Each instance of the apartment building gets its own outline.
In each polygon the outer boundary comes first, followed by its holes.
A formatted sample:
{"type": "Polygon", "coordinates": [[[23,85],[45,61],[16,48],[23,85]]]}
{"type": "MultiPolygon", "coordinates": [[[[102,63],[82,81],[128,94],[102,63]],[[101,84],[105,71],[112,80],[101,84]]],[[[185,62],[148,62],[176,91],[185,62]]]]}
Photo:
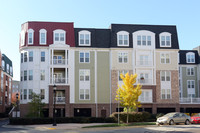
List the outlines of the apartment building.
{"type": "Polygon", "coordinates": [[[11,104],[12,87],[12,83],[13,71],[12,62],[6,55],[1,53],[1,50],[0,52],[0,81],[1,90],[0,93],[0,113],[5,113],[7,108],[9,108],[11,104]]]}
{"type": "Polygon", "coordinates": [[[122,84],[120,73],[138,74],[137,83],[142,83],[142,93],[138,100],[142,102],[142,107],[137,111],[147,111],[153,113],[164,113],[174,111],[181,111],[182,106],[185,107],[185,105],[181,105],[179,99],[179,47],[176,26],[156,25],[113,24],[108,29],[86,28],[74,28],[73,23],[55,22],[27,22],[22,25],[20,41],[21,67],[21,80],[20,84],[21,94],[21,103],[20,108],[22,117],[26,115],[28,110],[28,104],[31,100],[31,93],[34,92],[41,95],[41,97],[46,104],[44,111],[45,116],[53,117],[53,85],[57,85],[56,96],[56,103],[57,117],[89,116],[98,117],[108,117],[111,113],[122,109],[118,109],[118,104],[115,98],[117,87],[122,84]]]}

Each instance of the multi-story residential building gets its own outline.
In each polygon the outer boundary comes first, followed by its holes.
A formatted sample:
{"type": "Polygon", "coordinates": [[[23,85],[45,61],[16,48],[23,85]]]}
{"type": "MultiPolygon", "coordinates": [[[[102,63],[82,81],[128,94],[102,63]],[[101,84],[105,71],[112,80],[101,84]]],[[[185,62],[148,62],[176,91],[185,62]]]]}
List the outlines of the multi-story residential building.
{"type": "Polygon", "coordinates": [[[176,26],[146,25],[112,24],[109,29],[83,28],[74,28],[72,23],[46,22],[27,22],[22,25],[20,43],[21,65],[21,80],[20,85],[21,93],[21,116],[26,116],[28,109],[28,102],[31,101],[31,93],[34,92],[41,95],[41,97],[46,104],[45,109],[45,116],[53,117],[53,86],[55,83],[57,87],[56,94],[56,104],[57,116],[61,117],[68,116],[82,116],[105,117],[119,110],[117,106],[118,104],[115,98],[118,85],[122,85],[122,81],[119,75],[126,72],[138,74],[137,83],[142,83],[142,93],[138,100],[142,102],[142,107],[137,110],[142,111],[147,111],[153,113],[164,113],[174,111],[180,111],[183,105],[180,106],[179,97],[179,77],[178,73],[179,67],[178,61],[179,57],[179,47],[176,26]]]}
{"type": "Polygon", "coordinates": [[[12,103],[16,103],[17,98],[16,100],[16,95],[18,92],[18,98],[20,95],[20,87],[19,89],[20,85],[20,81],[12,80],[12,97],[11,101],[12,103]]]}
{"type": "Polygon", "coordinates": [[[12,83],[13,71],[12,62],[5,54],[1,54],[1,51],[0,54],[0,76],[1,74],[0,79],[0,88],[1,86],[0,95],[0,113],[5,113],[7,108],[9,108],[11,104],[12,87],[12,83]]]}

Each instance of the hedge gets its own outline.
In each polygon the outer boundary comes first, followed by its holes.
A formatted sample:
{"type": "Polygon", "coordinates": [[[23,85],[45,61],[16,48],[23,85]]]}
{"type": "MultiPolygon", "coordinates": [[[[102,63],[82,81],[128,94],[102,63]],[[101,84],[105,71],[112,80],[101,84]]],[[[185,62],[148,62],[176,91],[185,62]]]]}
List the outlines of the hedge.
{"type": "MultiPolygon", "coordinates": [[[[108,117],[109,118],[93,117],[64,117],[62,118],[56,118],[56,123],[114,123],[116,122],[114,118],[108,117]]],[[[52,124],[53,122],[53,118],[10,118],[10,123],[8,124],[15,125],[25,125],[42,124],[52,124]]]]}
{"type": "MultiPolygon", "coordinates": [[[[154,121],[154,119],[151,115],[150,113],[146,112],[130,112],[129,115],[129,122],[145,122],[154,121]]],[[[127,118],[127,113],[125,112],[119,112],[120,121],[125,122],[126,122],[127,118]]],[[[115,119],[116,122],[118,118],[118,112],[115,112],[110,116],[115,119]]]]}

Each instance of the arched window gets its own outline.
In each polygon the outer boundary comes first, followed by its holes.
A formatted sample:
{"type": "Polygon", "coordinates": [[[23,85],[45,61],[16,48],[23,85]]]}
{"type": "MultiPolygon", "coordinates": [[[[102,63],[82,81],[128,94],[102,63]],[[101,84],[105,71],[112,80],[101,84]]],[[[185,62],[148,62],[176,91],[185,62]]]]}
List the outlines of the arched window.
{"type": "Polygon", "coordinates": [[[34,30],[33,29],[29,29],[28,32],[28,44],[32,45],[34,40],[34,30]]]}
{"type": "Polygon", "coordinates": [[[192,52],[188,52],[186,55],[186,62],[189,63],[195,63],[195,54],[192,52]]]}
{"type": "Polygon", "coordinates": [[[59,29],[53,31],[54,33],[54,43],[60,43],[65,44],[66,40],[65,35],[66,37],[66,31],[59,29]]]}
{"type": "Polygon", "coordinates": [[[84,30],[82,31],[80,31],[79,34],[79,46],[91,46],[91,32],[84,30]]]}
{"type": "Polygon", "coordinates": [[[44,29],[40,29],[39,34],[40,32],[39,36],[40,40],[40,44],[43,45],[47,44],[46,43],[46,36],[47,38],[46,33],[48,32],[44,29]]]}
{"type": "Polygon", "coordinates": [[[129,46],[129,33],[126,31],[119,31],[117,34],[117,46],[129,46]]]}
{"type": "Polygon", "coordinates": [[[171,47],[171,33],[165,32],[162,32],[162,34],[161,32],[159,36],[160,40],[160,47],[171,47]]]}

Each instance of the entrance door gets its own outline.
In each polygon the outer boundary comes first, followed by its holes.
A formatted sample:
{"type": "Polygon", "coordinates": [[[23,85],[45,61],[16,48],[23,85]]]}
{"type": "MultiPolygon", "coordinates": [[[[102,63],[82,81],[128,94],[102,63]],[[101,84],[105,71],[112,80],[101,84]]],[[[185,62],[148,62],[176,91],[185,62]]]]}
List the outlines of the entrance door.
{"type": "Polygon", "coordinates": [[[101,110],[101,117],[104,117],[105,119],[106,115],[106,110],[101,110]]]}

